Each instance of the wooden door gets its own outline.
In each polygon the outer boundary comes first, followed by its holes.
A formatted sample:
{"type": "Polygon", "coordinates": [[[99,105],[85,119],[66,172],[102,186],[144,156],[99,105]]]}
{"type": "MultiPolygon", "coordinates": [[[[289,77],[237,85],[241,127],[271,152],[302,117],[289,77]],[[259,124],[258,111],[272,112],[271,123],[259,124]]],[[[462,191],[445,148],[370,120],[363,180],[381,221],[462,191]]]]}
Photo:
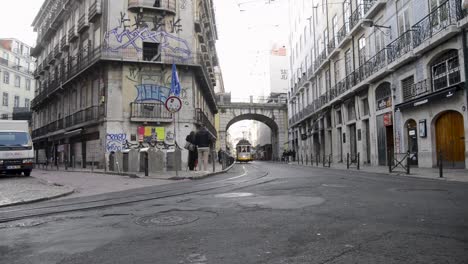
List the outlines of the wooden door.
{"type": "Polygon", "coordinates": [[[436,122],[436,137],[437,153],[442,152],[444,167],[461,168],[465,168],[465,155],[465,150],[464,127],[463,116],[459,113],[452,111],[450,111],[445,113],[438,118],[436,122]]]}

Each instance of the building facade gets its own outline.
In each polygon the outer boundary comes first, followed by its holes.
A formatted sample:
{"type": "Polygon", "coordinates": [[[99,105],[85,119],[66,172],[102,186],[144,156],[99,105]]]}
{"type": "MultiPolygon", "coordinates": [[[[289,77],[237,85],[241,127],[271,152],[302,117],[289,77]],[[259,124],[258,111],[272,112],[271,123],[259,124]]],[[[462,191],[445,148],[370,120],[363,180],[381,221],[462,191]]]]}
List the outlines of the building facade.
{"type": "MultiPolygon", "coordinates": [[[[204,126],[215,138],[214,116],[217,112],[215,96],[217,57],[215,46],[217,34],[212,0],[181,1],[175,0],[154,1],[132,0],[46,0],[32,24],[38,33],[37,43],[33,51],[38,67],[34,75],[38,86],[38,93],[32,103],[34,124],[33,136],[38,158],[78,167],[85,167],[91,164],[104,168],[110,153],[123,149],[127,141],[133,144],[143,141],[155,140],[183,146],[186,136],[192,131],[204,126]],[[171,94],[172,64],[176,65],[181,87],[182,110],[175,115],[175,126],[171,114],[164,108],[164,102],[171,94]]],[[[186,164],[187,156],[184,149],[181,160],[186,164]]]]}
{"type": "Polygon", "coordinates": [[[0,107],[0,119],[13,119],[13,114],[15,110],[28,111],[35,92],[35,82],[33,72],[35,69],[35,64],[30,55],[30,47],[27,45],[15,39],[0,39],[0,74],[1,78],[0,83],[0,94],[1,98],[0,107]]]}
{"type": "Polygon", "coordinates": [[[290,83],[289,98],[290,148],[294,149],[298,160],[331,158],[334,163],[345,162],[349,154],[350,160],[356,160],[358,155],[362,164],[385,165],[409,152],[412,165],[422,167],[435,167],[441,159],[447,167],[466,168],[468,161],[468,127],[466,73],[466,29],[468,21],[462,0],[369,0],[321,1],[290,0],[290,42],[292,49],[290,60],[292,78],[290,83]]]}

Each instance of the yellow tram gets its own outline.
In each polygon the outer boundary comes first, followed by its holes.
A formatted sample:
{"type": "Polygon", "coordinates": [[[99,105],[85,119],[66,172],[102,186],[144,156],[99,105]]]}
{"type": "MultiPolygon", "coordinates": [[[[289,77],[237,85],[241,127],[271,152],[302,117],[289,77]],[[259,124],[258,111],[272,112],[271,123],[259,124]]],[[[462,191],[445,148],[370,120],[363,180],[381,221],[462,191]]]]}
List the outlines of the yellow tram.
{"type": "Polygon", "coordinates": [[[248,140],[243,139],[241,140],[240,140],[236,146],[236,150],[237,154],[236,153],[237,158],[236,158],[238,162],[248,162],[253,161],[252,148],[252,146],[248,140]]]}

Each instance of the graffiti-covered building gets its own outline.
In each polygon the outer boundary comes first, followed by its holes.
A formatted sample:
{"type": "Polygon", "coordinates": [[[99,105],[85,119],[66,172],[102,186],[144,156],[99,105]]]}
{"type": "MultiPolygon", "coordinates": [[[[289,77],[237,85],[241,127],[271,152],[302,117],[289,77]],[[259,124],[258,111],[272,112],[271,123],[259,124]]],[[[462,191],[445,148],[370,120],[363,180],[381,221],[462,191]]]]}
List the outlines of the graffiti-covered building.
{"type": "Polygon", "coordinates": [[[466,42],[468,23],[467,12],[468,0],[393,0],[389,1],[377,0],[306,1],[292,0],[290,4],[291,31],[290,42],[292,49],[290,60],[292,78],[290,83],[289,100],[290,147],[295,151],[298,160],[315,160],[330,159],[335,163],[346,163],[349,155],[351,161],[358,161],[362,164],[379,165],[396,164],[395,160],[409,152],[411,165],[422,167],[435,167],[443,161],[446,167],[465,168],[468,164],[468,129],[466,69],[468,55],[466,42]]]}
{"type": "Polygon", "coordinates": [[[37,95],[31,103],[34,114],[33,138],[39,159],[57,160],[61,164],[82,167],[97,163],[102,169],[110,152],[121,150],[127,142],[138,143],[141,139],[163,141],[170,145],[175,141],[180,145],[184,144],[186,135],[202,125],[216,138],[216,131],[213,125],[217,108],[214,94],[218,63],[215,45],[217,34],[212,0],[181,1],[177,0],[144,1],[140,0],[46,0],[33,22],[33,27],[38,33],[37,43],[31,54],[37,58],[37,69],[34,74],[37,84],[37,95]],[[182,109],[175,116],[175,131],[172,116],[165,108],[164,103],[171,92],[172,67],[175,63],[181,86],[180,94],[182,109]]]}

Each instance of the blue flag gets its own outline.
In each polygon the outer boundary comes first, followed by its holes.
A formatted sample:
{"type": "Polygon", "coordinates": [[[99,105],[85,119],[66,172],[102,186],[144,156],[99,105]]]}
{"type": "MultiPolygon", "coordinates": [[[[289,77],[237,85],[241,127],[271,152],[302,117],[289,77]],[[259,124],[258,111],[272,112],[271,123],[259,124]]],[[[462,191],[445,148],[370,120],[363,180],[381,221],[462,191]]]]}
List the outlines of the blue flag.
{"type": "Polygon", "coordinates": [[[176,96],[180,96],[181,91],[181,87],[175,64],[173,64],[172,67],[172,72],[171,89],[171,94],[175,95],[176,96]]]}

